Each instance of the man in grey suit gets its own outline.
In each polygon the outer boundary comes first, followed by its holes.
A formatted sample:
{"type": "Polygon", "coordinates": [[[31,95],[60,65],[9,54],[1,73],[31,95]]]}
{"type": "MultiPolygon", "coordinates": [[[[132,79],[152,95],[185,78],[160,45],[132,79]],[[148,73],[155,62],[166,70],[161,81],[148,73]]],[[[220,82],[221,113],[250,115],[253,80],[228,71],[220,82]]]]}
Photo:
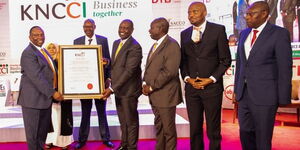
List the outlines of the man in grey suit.
{"type": "Polygon", "coordinates": [[[141,72],[142,50],[140,45],[131,35],[134,29],[132,20],[126,19],[120,23],[118,32],[121,39],[114,41],[113,46],[112,54],[111,71],[111,80],[112,84],[110,88],[107,88],[103,94],[105,100],[111,93],[115,93],[115,101],[122,133],[121,138],[121,145],[116,149],[121,150],[129,149],[127,150],[136,150],[137,146],[139,130],[139,120],[137,108],[138,98],[142,93],[141,89],[142,83],[141,72]]]}
{"type": "Polygon", "coordinates": [[[176,109],[176,105],[182,102],[182,98],[181,87],[179,76],[179,68],[181,56],[180,47],[176,40],[167,35],[169,27],[168,21],[164,18],[158,18],[153,20],[149,32],[152,39],[156,40],[155,44],[152,47],[147,59],[144,75],[143,81],[143,94],[149,96],[150,102],[155,118],[154,122],[156,129],[156,150],[175,150],[177,142],[177,137],[175,121],[176,109]]]}
{"type": "MultiPolygon", "coordinates": [[[[94,34],[94,29],[95,31],[96,27],[94,20],[90,19],[86,19],[84,22],[83,29],[85,33],[85,36],[82,36],[74,40],[74,45],[102,45],[102,49],[103,59],[107,61],[104,62],[109,62],[110,60],[110,56],[108,46],[108,42],[106,37],[94,34]]],[[[80,127],[79,132],[79,143],[77,143],[76,148],[79,149],[83,147],[85,145],[88,138],[90,126],[90,120],[92,105],[93,104],[92,99],[81,99],[81,104],[82,114],[80,127]]],[[[99,131],[104,145],[111,148],[115,145],[110,141],[110,136],[107,119],[106,112],[106,101],[102,99],[95,99],[95,103],[98,117],[99,127],[99,131]]],[[[104,66],[104,78],[106,85],[104,86],[108,87],[107,83],[109,82],[110,74],[110,65],[109,63],[104,66]]]]}
{"type": "Polygon", "coordinates": [[[33,26],[30,30],[29,36],[30,42],[23,52],[21,58],[21,72],[22,74],[20,86],[20,93],[18,101],[18,104],[22,106],[22,111],[27,142],[29,150],[43,150],[48,130],[49,130],[51,117],[51,107],[53,98],[57,100],[64,100],[61,94],[55,90],[57,84],[56,81],[57,73],[56,75],[57,70],[51,57],[47,51],[42,47],[44,43],[45,39],[44,32],[41,27],[37,26],[33,26]]]}

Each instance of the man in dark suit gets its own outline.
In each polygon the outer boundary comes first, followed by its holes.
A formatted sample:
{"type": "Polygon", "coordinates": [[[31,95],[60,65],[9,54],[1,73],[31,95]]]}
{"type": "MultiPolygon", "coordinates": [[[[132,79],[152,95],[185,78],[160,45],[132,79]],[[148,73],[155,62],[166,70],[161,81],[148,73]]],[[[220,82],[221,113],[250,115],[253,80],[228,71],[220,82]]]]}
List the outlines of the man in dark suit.
{"type": "Polygon", "coordinates": [[[121,138],[121,145],[116,149],[121,150],[136,150],[137,148],[139,129],[139,120],[137,108],[138,98],[142,94],[141,88],[142,84],[141,71],[142,49],[139,43],[131,36],[134,29],[132,20],[126,19],[120,23],[118,32],[121,39],[114,41],[113,46],[112,56],[111,75],[111,80],[112,84],[110,88],[107,88],[103,94],[104,98],[107,98],[111,93],[115,93],[115,101],[122,133],[121,138]]]}
{"type": "MultiPolygon", "coordinates": [[[[106,37],[94,34],[94,29],[95,31],[96,27],[94,20],[90,19],[88,19],[84,21],[83,29],[85,33],[85,36],[80,37],[74,40],[74,45],[102,45],[102,52],[103,56],[107,63],[104,67],[104,77],[106,85],[104,86],[108,87],[107,83],[109,82],[110,74],[110,67],[109,60],[110,62],[110,57],[107,38],[106,37]]],[[[90,126],[90,119],[92,106],[93,102],[92,99],[81,99],[81,104],[82,114],[80,127],[79,132],[79,141],[77,145],[76,146],[77,149],[81,148],[85,145],[88,138],[90,126]]],[[[106,101],[102,99],[95,99],[94,101],[95,103],[98,116],[99,126],[99,131],[104,144],[108,147],[113,147],[114,145],[113,144],[110,140],[110,135],[107,121],[106,110],[106,101]]]]}
{"type": "Polygon", "coordinates": [[[240,130],[240,138],[243,150],[271,150],[271,144],[276,112],[279,105],[291,104],[291,88],[292,66],[292,53],[289,32],[285,29],[269,23],[267,21],[269,13],[268,3],[261,1],[254,3],[249,7],[245,16],[248,28],[241,32],[238,44],[236,68],[235,79],[234,96],[238,103],[238,115],[240,130]]]}
{"type": "Polygon", "coordinates": [[[18,101],[18,104],[22,106],[22,111],[27,142],[29,150],[43,150],[46,139],[47,133],[50,127],[51,113],[52,99],[63,100],[63,98],[61,94],[55,90],[57,83],[56,85],[57,70],[51,57],[47,51],[42,47],[44,43],[45,39],[44,32],[41,27],[37,26],[33,26],[30,30],[29,36],[30,42],[23,52],[21,58],[21,72],[22,74],[20,86],[20,93],[18,101]]]}
{"type": "Polygon", "coordinates": [[[156,129],[156,150],[176,150],[177,138],[175,119],[176,111],[176,105],[182,102],[182,97],[181,86],[179,77],[180,53],[180,47],[176,40],[167,35],[169,29],[169,25],[168,21],[164,18],[158,18],[152,21],[149,31],[151,38],[156,41],[148,55],[144,75],[143,82],[143,94],[149,96],[150,102],[155,118],[154,122],[156,129]]]}
{"type": "Polygon", "coordinates": [[[289,31],[290,35],[291,42],[292,40],[293,42],[293,37],[294,31],[293,33],[294,29],[293,24],[296,18],[296,8],[297,0],[281,0],[280,3],[280,10],[282,17],[283,24],[284,28],[285,28],[289,31]]]}
{"type": "Polygon", "coordinates": [[[209,139],[209,146],[210,150],[217,150],[221,149],[221,110],[223,86],[223,81],[222,76],[231,64],[231,57],[226,34],[224,26],[208,22],[205,18],[207,14],[206,7],[202,2],[193,2],[188,9],[188,19],[193,26],[190,27],[181,32],[181,53],[182,57],[181,62],[181,74],[183,79],[186,83],[185,88],[185,95],[188,114],[190,125],[190,142],[192,150],[204,150],[203,131],[203,113],[205,112],[207,130],[207,134],[209,139]]]}

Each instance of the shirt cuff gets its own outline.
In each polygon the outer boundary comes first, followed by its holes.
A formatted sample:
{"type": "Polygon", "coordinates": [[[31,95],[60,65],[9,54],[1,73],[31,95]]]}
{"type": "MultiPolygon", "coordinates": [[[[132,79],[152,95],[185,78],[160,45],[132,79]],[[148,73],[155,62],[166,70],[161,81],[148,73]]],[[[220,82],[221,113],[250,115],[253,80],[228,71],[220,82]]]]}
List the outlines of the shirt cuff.
{"type": "Polygon", "coordinates": [[[212,76],[208,77],[213,80],[213,83],[216,83],[218,81],[212,76]]]}
{"type": "Polygon", "coordinates": [[[190,76],[186,76],[184,79],[184,83],[185,81],[187,84],[187,79],[191,77],[190,76]]]}
{"type": "Polygon", "coordinates": [[[110,87],[109,88],[114,94],[114,90],[110,87]]]}

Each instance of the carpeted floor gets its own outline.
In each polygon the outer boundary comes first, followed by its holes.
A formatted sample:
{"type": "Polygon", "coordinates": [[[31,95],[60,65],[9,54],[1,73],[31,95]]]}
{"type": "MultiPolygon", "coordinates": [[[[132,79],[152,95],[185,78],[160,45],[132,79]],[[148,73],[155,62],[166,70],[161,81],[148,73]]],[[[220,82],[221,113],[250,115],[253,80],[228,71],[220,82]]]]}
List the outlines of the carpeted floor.
{"type": "MultiPolygon", "coordinates": [[[[296,122],[296,114],[281,113],[276,115],[276,122],[274,131],[273,142],[273,150],[300,150],[300,126],[282,126],[281,122],[296,122]]],[[[222,117],[222,150],[240,150],[241,146],[239,142],[239,130],[238,123],[232,123],[232,110],[223,110],[222,117]]],[[[0,143],[0,150],[26,150],[27,146],[25,142],[19,143],[0,143]]],[[[140,139],[138,145],[138,150],[155,150],[155,139],[140,139]]],[[[101,141],[89,141],[87,144],[82,150],[111,150],[111,148],[107,148],[103,145],[101,141]]],[[[177,150],[189,150],[190,146],[189,145],[189,138],[178,138],[177,150]]],[[[186,113],[184,109],[179,109],[178,112],[181,116],[186,117],[186,113]]],[[[75,142],[69,146],[69,150],[73,150],[77,142],[75,142]]],[[[120,141],[113,141],[116,149],[120,143],[120,141]]],[[[205,135],[206,150],[209,148],[207,146],[209,142],[205,135]]],[[[50,150],[59,150],[60,148],[55,147],[50,150]]]]}

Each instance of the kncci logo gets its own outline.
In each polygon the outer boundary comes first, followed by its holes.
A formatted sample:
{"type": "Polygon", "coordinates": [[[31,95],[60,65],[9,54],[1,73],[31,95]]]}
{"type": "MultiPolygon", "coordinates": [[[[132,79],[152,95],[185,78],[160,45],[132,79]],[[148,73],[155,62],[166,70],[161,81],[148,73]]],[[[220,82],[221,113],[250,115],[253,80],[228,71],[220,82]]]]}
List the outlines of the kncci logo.
{"type": "Polygon", "coordinates": [[[21,5],[20,12],[21,10],[21,19],[22,21],[27,20],[38,20],[42,18],[50,19],[50,17],[52,17],[58,19],[63,19],[67,17],[75,19],[81,17],[85,18],[86,16],[86,3],[84,2],[81,3],[77,2],[68,2],[64,3],[60,3],[51,4],[45,4],[41,5],[37,4],[21,5]],[[81,12],[75,11],[71,11],[77,7],[76,9],[81,8],[82,11],[81,12]],[[62,10],[64,10],[63,13],[62,12],[61,14],[62,10]]]}

